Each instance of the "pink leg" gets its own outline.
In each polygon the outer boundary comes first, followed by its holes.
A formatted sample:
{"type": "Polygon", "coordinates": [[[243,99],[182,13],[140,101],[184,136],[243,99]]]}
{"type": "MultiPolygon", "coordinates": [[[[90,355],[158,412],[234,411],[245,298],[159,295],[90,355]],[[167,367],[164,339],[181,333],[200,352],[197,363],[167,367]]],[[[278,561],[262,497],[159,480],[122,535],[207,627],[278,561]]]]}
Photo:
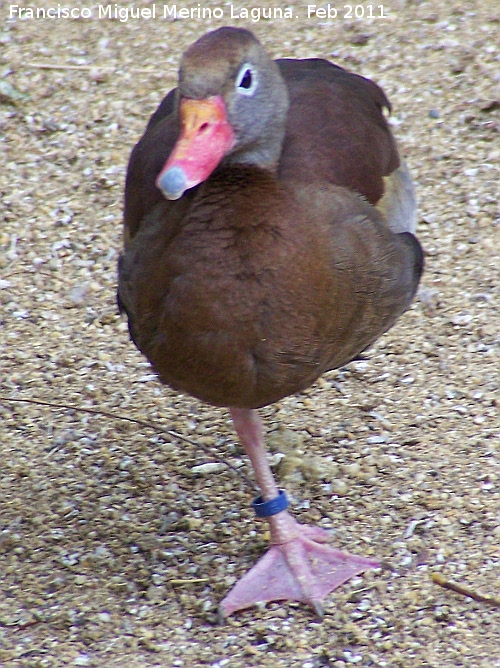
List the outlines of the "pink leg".
{"type": "MultiPolygon", "coordinates": [[[[250,571],[238,582],[221,603],[220,612],[224,616],[257,603],[279,600],[295,600],[309,604],[322,617],[322,601],[330,592],[355,575],[378,565],[376,561],[348,554],[327,545],[331,536],[321,528],[300,525],[286,509],[268,518],[271,534],[271,547],[250,571]]],[[[260,417],[255,410],[231,409],[234,425],[244,449],[251,461],[264,501],[276,498],[279,492],[265,453],[260,417]]]]}

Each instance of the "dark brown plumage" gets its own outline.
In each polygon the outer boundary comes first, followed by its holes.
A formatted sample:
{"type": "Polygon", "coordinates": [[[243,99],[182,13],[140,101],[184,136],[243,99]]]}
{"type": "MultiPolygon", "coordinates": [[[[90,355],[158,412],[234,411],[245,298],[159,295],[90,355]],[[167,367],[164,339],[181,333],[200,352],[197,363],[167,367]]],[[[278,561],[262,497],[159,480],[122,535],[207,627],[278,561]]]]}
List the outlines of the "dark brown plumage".
{"type": "MultiPolygon", "coordinates": [[[[225,27],[202,37],[182,57],[178,88],[169,93],[151,119],[129,162],[125,197],[125,245],[120,261],[119,302],[128,314],[131,336],[164,383],[209,403],[230,408],[242,443],[250,456],[266,502],[278,494],[265,462],[255,409],[307,388],[324,372],[348,363],[386,331],[412,302],[422,269],[422,249],[413,235],[415,208],[412,183],[382,112],[390,106],[382,90],[373,82],[319,59],[272,61],[251,32],[225,27]]],[[[354,559],[351,572],[319,587],[301,585],[297,594],[266,583],[263,591],[252,594],[257,584],[248,580],[222,604],[225,615],[256,600],[294,598],[307,601],[319,609],[320,600],[339,583],[370,565],[344,554],[342,564],[354,559]]],[[[288,554],[300,539],[297,523],[283,510],[270,518],[276,559],[298,576],[288,554]]],[[[317,531],[305,548],[310,563],[319,540],[317,531]]],[[[321,583],[328,577],[315,573],[321,583]]]]}

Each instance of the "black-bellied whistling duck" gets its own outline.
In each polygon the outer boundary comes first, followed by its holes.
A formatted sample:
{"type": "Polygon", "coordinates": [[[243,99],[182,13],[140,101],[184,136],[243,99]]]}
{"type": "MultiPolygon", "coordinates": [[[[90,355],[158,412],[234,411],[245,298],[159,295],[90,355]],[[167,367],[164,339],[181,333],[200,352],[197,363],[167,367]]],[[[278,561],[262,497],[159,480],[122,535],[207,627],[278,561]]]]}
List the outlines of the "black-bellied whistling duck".
{"type": "Polygon", "coordinates": [[[257,514],[270,520],[271,547],[254,568],[241,579],[220,605],[223,616],[261,601],[293,599],[309,603],[320,615],[324,596],[353,576],[377,564],[373,560],[346,554],[328,545],[329,535],[321,529],[300,525],[287,510],[287,494],[278,488],[266,459],[261,423],[256,409],[308,388],[323,373],[348,363],[386,331],[411,304],[423,266],[421,247],[414,236],[415,204],[411,179],[401,160],[382,111],[390,105],[377,84],[320,59],[273,61],[256,38],[246,30],[226,27],[204,35],[182,55],[177,88],[168,94],[150,120],[146,130],[130,157],[125,192],[125,241],[119,269],[119,302],[128,315],[131,338],[149,360],[162,382],[216,406],[228,407],[241,442],[251,461],[262,495],[253,503],[257,514]]]}

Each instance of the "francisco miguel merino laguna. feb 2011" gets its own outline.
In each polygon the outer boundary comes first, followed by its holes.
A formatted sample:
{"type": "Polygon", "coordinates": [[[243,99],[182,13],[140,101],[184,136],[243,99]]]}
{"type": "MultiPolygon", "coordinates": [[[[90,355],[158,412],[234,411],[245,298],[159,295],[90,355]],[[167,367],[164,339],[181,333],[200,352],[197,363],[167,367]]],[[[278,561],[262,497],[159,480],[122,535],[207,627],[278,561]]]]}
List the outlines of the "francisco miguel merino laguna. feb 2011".
{"type": "Polygon", "coordinates": [[[22,20],[45,19],[100,19],[115,20],[119,21],[161,19],[171,20],[182,19],[217,19],[250,20],[255,23],[261,20],[280,19],[290,20],[303,19],[334,19],[339,18],[352,19],[375,18],[388,18],[384,5],[343,5],[339,7],[330,4],[319,6],[313,4],[304,6],[299,14],[291,7],[275,7],[257,6],[246,8],[231,3],[222,7],[207,7],[199,3],[193,8],[175,4],[166,4],[162,6],[153,5],[149,7],[133,6],[122,6],[116,3],[94,5],[93,7],[68,6],[59,4],[47,7],[39,7],[32,5],[25,7],[15,4],[9,5],[8,17],[12,19],[17,18],[22,20]]]}

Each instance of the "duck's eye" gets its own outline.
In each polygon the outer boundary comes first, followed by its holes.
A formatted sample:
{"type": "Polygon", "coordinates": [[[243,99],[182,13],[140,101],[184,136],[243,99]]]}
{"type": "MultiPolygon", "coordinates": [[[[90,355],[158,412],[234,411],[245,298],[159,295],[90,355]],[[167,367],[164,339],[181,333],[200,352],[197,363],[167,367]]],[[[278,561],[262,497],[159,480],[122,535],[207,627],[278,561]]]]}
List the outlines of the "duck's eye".
{"type": "Polygon", "coordinates": [[[252,74],[250,69],[247,69],[244,73],[239,85],[240,88],[248,89],[251,87],[252,83],[252,74]]]}
{"type": "Polygon", "coordinates": [[[256,87],[257,83],[257,78],[253,69],[248,64],[244,64],[241,68],[236,79],[236,87],[239,92],[245,95],[252,95],[256,87]]]}

